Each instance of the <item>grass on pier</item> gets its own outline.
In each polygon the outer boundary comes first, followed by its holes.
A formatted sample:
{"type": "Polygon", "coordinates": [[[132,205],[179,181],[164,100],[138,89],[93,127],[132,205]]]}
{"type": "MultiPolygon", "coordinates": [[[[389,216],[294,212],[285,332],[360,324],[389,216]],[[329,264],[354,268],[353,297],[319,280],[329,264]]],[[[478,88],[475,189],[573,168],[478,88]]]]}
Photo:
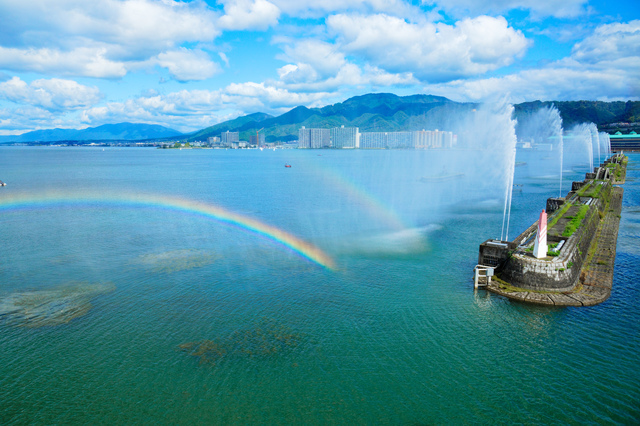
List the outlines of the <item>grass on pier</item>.
{"type": "Polygon", "coordinates": [[[573,217],[569,216],[565,217],[572,220],[568,223],[565,227],[564,231],[562,232],[562,236],[569,237],[579,228],[589,209],[589,205],[581,205],[578,210],[577,214],[573,217]]]}

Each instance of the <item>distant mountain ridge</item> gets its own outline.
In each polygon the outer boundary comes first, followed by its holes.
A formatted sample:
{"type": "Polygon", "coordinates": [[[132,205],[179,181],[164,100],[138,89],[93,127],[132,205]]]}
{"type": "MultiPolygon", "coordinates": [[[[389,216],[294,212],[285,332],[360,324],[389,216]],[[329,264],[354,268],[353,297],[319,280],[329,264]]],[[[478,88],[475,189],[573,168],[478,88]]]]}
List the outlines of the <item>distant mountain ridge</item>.
{"type": "Polygon", "coordinates": [[[340,103],[319,108],[310,108],[299,106],[279,116],[275,117],[264,114],[253,114],[206,128],[190,135],[188,140],[201,140],[213,136],[217,136],[226,131],[240,131],[240,139],[246,139],[260,129],[264,129],[261,133],[265,135],[267,141],[297,139],[299,128],[303,126],[327,128],[338,127],[359,127],[361,131],[385,131],[420,130],[425,121],[432,123],[444,123],[451,114],[474,108],[477,104],[455,102],[443,97],[428,95],[420,95],[400,96],[388,93],[377,93],[352,97],[340,103]]]}
{"type": "Polygon", "coordinates": [[[79,130],[75,129],[60,129],[38,130],[14,136],[0,136],[0,142],[44,142],[67,141],[93,141],[116,140],[126,141],[156,139],[182,136],[181,132],[159,125],[123,122],[125,123],[109,124],[79,130]]]}
{"type": "MultiPolygon", "coordinates": [[[[304,126],[308,128],[359,127],[361,132],[379,132],[422,130],[427,122],[430,129],[445,129],[453,116],[478,107],[477,103],[459,103],[443,97],[428,95],[418,95],[400,96],[388,93],[372,93],[350,98],[342,102],[320,108],[310,108],[298,106],[279,116],[259,112],[246,115],[186,135],[163,126],[137,123],[108,124],[81,130],[57,129],[32,131],[19,136],[0,136],[0,142],[20,142],[89,141],[120,140],[124,141],[177,138],[193,141],[204,140],[227,131],[239,131],[241,140],[247,140],[259,130],[268,142],[297,140],[300,127],[304,126]]],[[[640,131],[640,101],[614,102],[592,101],[534,101],[514,105],[514,117],[518,119],[540,108],[555,105],[563,120],[564,129],[568,129],[575,124],[593,122],[603,131],[613,133],[618,130],[625,132],[632,130],[640,131]],[[621,127],[619,123],[633,123],[621,127]]]]}

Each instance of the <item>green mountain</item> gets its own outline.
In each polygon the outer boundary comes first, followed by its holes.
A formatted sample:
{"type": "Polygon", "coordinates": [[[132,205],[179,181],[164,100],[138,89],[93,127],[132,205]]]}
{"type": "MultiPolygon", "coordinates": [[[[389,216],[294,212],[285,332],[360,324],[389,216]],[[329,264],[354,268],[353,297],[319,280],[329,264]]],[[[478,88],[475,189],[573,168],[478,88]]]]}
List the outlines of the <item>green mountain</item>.
{"type": "Polygon", "coordinates": [[[163,126],[138,123],[126,123],[107,124],[96,127],[88,128],[80,130],[74,129],[59,129],[39,130],[25,133],[21,135],[13,136],[4,136],[0,137],[0,142],[42,142],[65,141],[102,141],[106,140],[127,141],[155,139],[182,136],[180,132],[163,126]]]}
{"type": "MultiPolygon", "coordinates": [[[[455,102],[443,97],[428,95],[399,96],[387,93],[377,93],[353,97],[340,103],[319,108],[310,108],[299,106],[277,117],[261,113],[253,114],[207,128],[189,136],[189,140],[200,140],[212,136],[218,136],[225,131],[239,131],[241,140],[246,140],[258,130],[265,135],[268,142],[279,140],[284,141],[297,139],[300,127],[315,128],[352,127],[359,127],[361,132],[382,131],[408,131],[429,128],[445,129],[457,114],[477,107],[477,104],[455,102]]],[[[514,105],[515,118],[521,117],[543,107],[555,105],[561,114],[565,128],[569,128],[578,123],[593,122],[603,131],[613,133],[618,130],[625,132],[636,130],[634,126],[625,125],[621,127],[618,123],[640,122],[640,102],[562,101],[545,102],[535,101],[514,105]]]]}
{"type": "Polygon", "coordinates": [[[386,93],[379,93],[353,97],[343,102],[321,108],[309,108],[299,106],[279,116],[275,117],[264,114],[253,114],[210,127],[190,135],[189,140],[201,140],[213,136],[218,136],[225,131],[240,131],[240,139],[246,140],[258,130],[265,135],[268,142],[277,140],[284,141],[297,139],[300,127],[315,128],[352,127],[359,127],[361,132],[372,131],[385,131],[418,130],[423,129],[425,124],[439,125],[441,129],[452,115],[464,110],[474,108],[475,104],[458,103],[443,97],[424,95],[399,96],[386,93]]]}

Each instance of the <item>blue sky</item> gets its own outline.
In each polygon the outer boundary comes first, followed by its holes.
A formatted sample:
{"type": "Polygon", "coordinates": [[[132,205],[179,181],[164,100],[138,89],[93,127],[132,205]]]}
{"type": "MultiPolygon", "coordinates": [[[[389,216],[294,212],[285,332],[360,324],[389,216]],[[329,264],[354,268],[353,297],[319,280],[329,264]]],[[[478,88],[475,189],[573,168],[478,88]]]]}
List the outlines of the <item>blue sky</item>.
{"type": "Polygon", "coordinates": [[[488,101],[505,98],[514,103],[537,100],[640,100],[640,1],[536,0],[223,0],[219,1],[127,0],[0,0],[0,134],[19,134],[30,130],[53,128],[82,128],[126,121],[158,124],[188,132],[256,111],[278,115],[298,105],[313,107],[340,102],[352,96],[373,92],[388,92],[404,95],[419,93],[441,95],[457,101],[488,101]]]}

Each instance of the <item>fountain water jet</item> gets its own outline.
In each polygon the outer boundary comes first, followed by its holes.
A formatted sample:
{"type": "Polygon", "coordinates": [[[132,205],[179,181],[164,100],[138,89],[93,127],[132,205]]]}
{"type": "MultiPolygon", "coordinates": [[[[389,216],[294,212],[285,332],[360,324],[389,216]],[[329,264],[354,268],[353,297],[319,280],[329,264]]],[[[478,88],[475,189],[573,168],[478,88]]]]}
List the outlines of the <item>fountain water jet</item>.
{"type": "MultiPolygon", "coordinates": [[[[542,177],[538,175],[548,169],[550,162],[547,155],[545,159],[544,151],[558,151],[559,155],[559,198],[562,194],[563,156],[564,147],[562,119],[559,112],[555,106],[541,108],[534,112],[520,117],[516,129],[519,141],[527,141],[532,143],[532,153],[540,152],[543,158],[531,168],[537,175],[534,177],[542,177]]],[[[555,169],[555,163],[551,167],[555,169]]]]}
{"type": "MultiPolygon", "coordinates": [[[[590,133],[592,149],[593,151],[592,158],[595,154],[595,150],[593,150],[593,145],[595,144],[597,148],[598,157],[597,164],[599,165],[601,164],[600,149],[599,137],[597,127],[594,123],[589,123],[588,125],[588,129],[590,133]]],[[[591,166],[591,171],[593,171],[593,160],[591,166]]]]}
{"type": "Polygon", "coordinates": [[[569,139],[572,149],[578,151],[575,153],[582,152],[587,154],[587,163],[589,167],[589,172],[593,172],[594,162],[594,156],[592,138],[592,133],[590,127],[592,123],[589,124],[583,123],[575,126],[570,130],[565,141],[566,143],[569,139]]]}

